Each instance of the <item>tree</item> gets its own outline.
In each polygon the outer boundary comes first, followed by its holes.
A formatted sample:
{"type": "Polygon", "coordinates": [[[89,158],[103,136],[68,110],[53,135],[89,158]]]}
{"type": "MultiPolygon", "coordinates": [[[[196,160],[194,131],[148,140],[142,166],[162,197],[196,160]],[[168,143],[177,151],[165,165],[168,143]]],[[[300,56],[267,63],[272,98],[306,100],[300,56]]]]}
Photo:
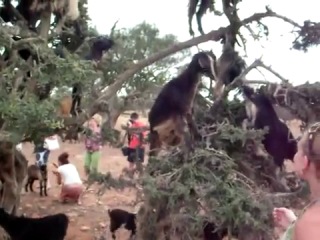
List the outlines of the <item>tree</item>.
{"type": "MultiPolygon", "coordinates": [[[[159,37],[157,29],[145,23],[128,30],[116,30],[115,26],[109,34],[117,40],[117,46],[96,68],[86,61],[82,61],[80,55],[84,54],[90,43],[90,38],[98,33],[94,29],[88,28],[88,18],[85,9],[81,9],[81,23],[85,36],[77,36],[68,28],[59,37],[50,30],[50,13],[46,12],[42,16],[37,35],[27,30],[22,22],[11,27],[1,23],[0,34],[0,44],[4,50],[0,60],[1,72],[0,108],[1,114],[1,137],[16,142],[27,136],[35,141],[63,123],[56,113],[56,104],[59,98],[40,101],[35,97],[35,82],[39,87],[49,82],[58,89],[80,81],[85,85],[91,99],[86,107],[90,115],[102,109],[104,105],[119,101],[119,90],[124,89],[127,99],[132,95],[139,94],[153,87],[153,82],[160,84],[169,78],[165,70],[184,57],[188,56],[188,52],[182,51],[198,44],[209,41],[221,41],[223,45],[230,44],[234,49],[238,35],[242,39],[241,30],[246,27],[252,32],[267,28],[263,23],[264,18],[276,18],[293,26],[299,34],[294,46],[300,50],[319,43],[318,24],[308,21],[301,25],[267,8],[265,12],[256,13],[241,20],[237,13],[237,1],[223,0],[222,16],[227,17],[230,24],[179,44],[173,36],[159,37]],[[33,65],[18,58],[16,52],[22,48],[28,48],[40,58],[37,64],[33,65]],[[25,94],[21,100],[18,85],[29,70],[32,74],[26,85],[25,94]],[[53,47],[61,47],[67,54],[65,59],[58,58],[53,51],[53,47]],[[11,35],[19,35],[23,40],[13,41],[11,35]],[[145,46],[152,40],[159,44],[145,46]],[[169,57],[178,52],[182,54],[173,57],[169,57]],[[253,23],[258,24],[257,30],[253,27],[253,23]],[[5,87],[9,87],[12,91],[7,91],[5,87]],[[138,36],[142,31],[144,37],[138,36]],[[4,59],[9,54],[9,60],[4,59]],[[96,71],[98,67],[103,72],[96,71]]],[[[238,230],[241,239],[271,239],[270,232],[272,223],[270,214],[274,197],[273,193],[277,187],[267,174],[274,171],[273,167],[263,163],[268,161],[254,157],[245,147],[249,141],[261,138],[262,133],[255,131],[245,131],[240,128],[236,117],[241,114],[241,100],[226,101],[229,90],[236,88],[246,74],[255,67],[264,67],[282,79],[281,75],[263,64],[262,60],[257,60],[252,64],[224,90],[222,94],[214,99],[204,99],[200,95],[198,104],[203,110],[197,113],[198,123],[204,125],[203,132],[215,131],[209,139],[209,148],[200,142],[190,159],[184,159],[183,154],[170,152],[159,161],[151,158],[145,173],[143,186],[144,204],[138,216],[139,221],[149,223],[147,227],[142,225],[139,230],[142,239],[158,239],[164,231],[168,237],[176,235],[183,239],[192,239],[201,231],[203,220],[214,221],[217,226],[232,231],[238,230]],[[269,185],[267,190],[260,186],[267,181],[269,185]],[[260,169],[257,174],[257,164],[260,169]],[[210,121],[210,126],[205,125],[210,121]]],[[[288,83],[284,83],[287,100],[282,104],[290,109],[297,109],[295,103],[319,103],[316,97],[317,87],[312,95],[309,87],[307,99],[302,94],[291,95],[300,88],[293,89],[288,83]]],[[[307,107],[314,118],[305,117],[306,121],[317,119],[318,104],[311,104],[307,107]]],[[[274,95],[276,87],[265,88],[274,95]]],[[[302,111],[299,115],[306,116],[302,111]]],[[[217,12],[214,4],[213,10],[217,12]]]]}

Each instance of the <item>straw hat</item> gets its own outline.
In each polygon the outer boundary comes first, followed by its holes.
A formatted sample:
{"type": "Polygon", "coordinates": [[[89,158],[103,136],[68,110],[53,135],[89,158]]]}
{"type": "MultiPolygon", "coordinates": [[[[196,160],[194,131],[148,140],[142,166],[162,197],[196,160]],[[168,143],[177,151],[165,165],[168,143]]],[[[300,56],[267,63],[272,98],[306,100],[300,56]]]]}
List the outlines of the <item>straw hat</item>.
{"type": "Polygon", "coordinates": [[[97,125],[101,126],[102,122],[102,118],[101,115],[97,114],[96,114],[92,116],[92,118],[97,124],[97,125]]]}

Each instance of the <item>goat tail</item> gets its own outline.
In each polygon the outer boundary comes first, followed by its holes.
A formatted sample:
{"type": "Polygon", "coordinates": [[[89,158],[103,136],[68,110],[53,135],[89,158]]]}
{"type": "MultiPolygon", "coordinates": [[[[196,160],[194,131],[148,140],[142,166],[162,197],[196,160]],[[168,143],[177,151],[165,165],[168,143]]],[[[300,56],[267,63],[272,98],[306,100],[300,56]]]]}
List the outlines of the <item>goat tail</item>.
{"type": "Polygon", "coordinates": [[[69,6],[68,8],[67,17],[71,19],[71,20],[75,20],[80,16],[79,7],[79,0],[68,0],[68,6],[69,6]]]}

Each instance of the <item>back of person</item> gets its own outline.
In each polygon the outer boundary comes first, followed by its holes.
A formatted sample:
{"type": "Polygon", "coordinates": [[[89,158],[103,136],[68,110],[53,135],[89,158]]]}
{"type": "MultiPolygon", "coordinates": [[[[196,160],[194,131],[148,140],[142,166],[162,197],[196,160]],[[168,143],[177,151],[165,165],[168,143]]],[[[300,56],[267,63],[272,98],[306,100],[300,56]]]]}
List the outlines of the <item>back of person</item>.
{"type": "MultiPolygon", "coordinates": [[[[143,141],[143,140],[146,136],[146,131],[145,131],[141,133],[134,133],[130,134],[129,148],[134,149],[139,148],[137,147],[144,148],[143,141]]],[[[145,125],[145,124],[137,120],[135,120],[134,122],[133,120],[131,127],[134,128],[144,127],[145,125]]]]}
{"type": "Polygon", "coordinates": [[[63,182],[64,185],[71,184],[82,184],[82,182],[80,178],[79,174],[76,168],[73,164],[69,163],[67,164],[65,164],[58,167],[58,171],[61,175],[63,182]]]}

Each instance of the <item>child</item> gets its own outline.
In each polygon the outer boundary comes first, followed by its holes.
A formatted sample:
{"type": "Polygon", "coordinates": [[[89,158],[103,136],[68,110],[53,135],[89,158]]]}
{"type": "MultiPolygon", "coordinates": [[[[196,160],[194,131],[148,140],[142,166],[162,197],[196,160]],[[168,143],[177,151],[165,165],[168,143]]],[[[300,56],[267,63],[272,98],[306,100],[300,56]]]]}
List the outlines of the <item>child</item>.
{"type": "Polygon", "coordinates": [[[85,144],[86,150],[84,166],[85,172],[87,176],[91,174],[96,174],[98,171],[98,166],[100,158],[100,150],[102,147],[102,143],[101,130],[100,128],[102,119],[100,115],[96,114],[88,121],[88,128],[86,131],[85,144]]]}
{"type": "Polygon", "coordinates": [[[57,181],[59,185],[62,184],[61,192],[60,197],[61,202],[64,203],[68,201],[69,200],[73,202],[78,202],[79,206],[81,204],[80,199],[81,194],[83,191],[83,186],[78,172],[75,166],[69,162],[69,158],[68,160],[69,154],[65,152],[58,157],[58,165],[54,164],[53,165],[58,169],[53,171],[53,172],[57,177],[57,181]]]}

